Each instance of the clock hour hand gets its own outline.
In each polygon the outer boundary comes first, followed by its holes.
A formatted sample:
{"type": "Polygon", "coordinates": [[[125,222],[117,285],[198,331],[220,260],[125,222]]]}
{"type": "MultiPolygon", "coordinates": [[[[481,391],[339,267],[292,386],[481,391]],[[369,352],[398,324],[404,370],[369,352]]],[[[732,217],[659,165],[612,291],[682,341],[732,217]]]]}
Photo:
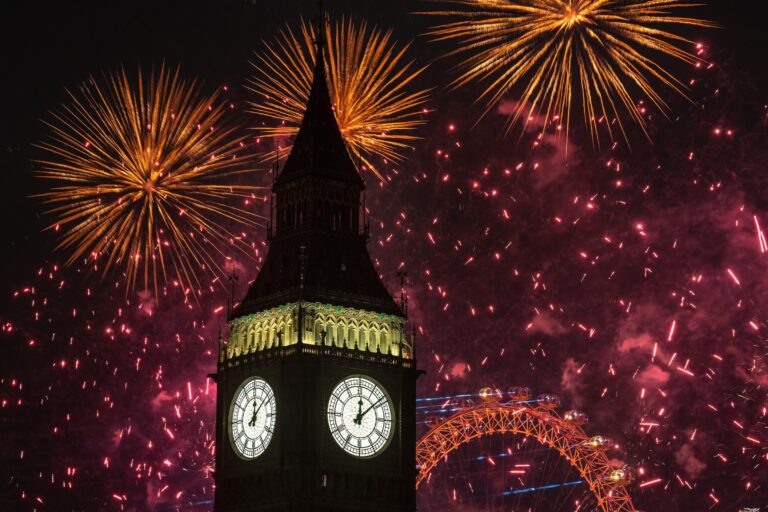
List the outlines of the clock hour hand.
{"type": "Polygon", "coordinates": [[[360,425],[361,423],[363,414],[362,411],[363,402],[361,398],[358,401],[358,412],[354,420],[353,421],[354,423],[360,425]]]}
{"type": "Polygon", "coordinates": [[[251,419],[248,424],[250,427],[254,427],[256,423],[257,413],[256,403],[254,400],[253,408],[254,410],[251,419]]]}
{"type": "Polygon", "coordinates": [[[257,409],[255,401],[254,403],[254,412],[252,418],[250,423],[249,421],[249,426],[255,426],[258,413],[263,405],[272,397],[270,396],[266,396],[259,405],[257,409]]]}

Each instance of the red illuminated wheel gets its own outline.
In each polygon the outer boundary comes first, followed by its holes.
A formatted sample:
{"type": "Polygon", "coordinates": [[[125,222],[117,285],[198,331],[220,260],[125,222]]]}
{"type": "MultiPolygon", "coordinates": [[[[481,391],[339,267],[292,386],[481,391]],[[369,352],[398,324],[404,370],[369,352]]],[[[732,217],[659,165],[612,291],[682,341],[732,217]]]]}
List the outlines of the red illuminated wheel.
{"type": "Polygon", "coordinates": [[[567,418],[559,416],[553,408],[529,404],[486,402],[478,405],[462,409],[440,422],[433,422],[428,431],[417,441],[416,452],[418,472],[416,485],[418,489],[421,484],[429,481],[432,471],[452,453],[463,445],[486,436],[497,434],[513,434],[533,439],[553,450],[569,463],[578,473],[594,499],[595,509],[605,512],[630,512],[635,510],[626,488],[629,478],[629,470],[618,470],[610,464],[606,451],[610,446],[610,440],[600,436],[589,437],[580,428],[587,416],[575,411],[568,411],[567,418]]]}

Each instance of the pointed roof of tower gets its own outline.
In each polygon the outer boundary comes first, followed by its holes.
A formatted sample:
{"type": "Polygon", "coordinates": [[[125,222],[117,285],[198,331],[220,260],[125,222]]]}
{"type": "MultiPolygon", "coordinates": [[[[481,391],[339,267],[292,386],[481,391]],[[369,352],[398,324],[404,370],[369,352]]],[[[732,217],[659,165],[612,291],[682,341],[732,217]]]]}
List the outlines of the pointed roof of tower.
{"type": "MultiPolygon", "coordinates": [[[[231,315],[237,317],[300,301],[347,307],[404,317],[404,313],[388,292],[372,262],[366,246],[366,235],[358,232],[359,196],[366,186],[353,163],[336,121],[326,79],[322,37],[318,37],[316,61],[312,86],[302,124],[290,154],[273,187],[279,214],[286,214],[282,221],[278,220],[276,236],[270,240],[270,247],[260,271],[243,300],[231,315]],[[331,209],[337,208],[336,213],[343,213],[348,206],[346,221],[343,215],[331,223],[331,209]],[[294,183],[302,200],[295,199],[286,189],[294,183]],[[292,229],[300,222],[305,222],[300,229],[292,229]],[[349,222],[345,228],[341,222],[349,222]]],[[[316,32],[323,32],[321,25],[316,32]]]]}
{"type": "Polygon", "coordinates": [[[317,30],[318,35],[314,74],[306,109],[302,123],[291,152],[275,184],[278,187],[304,177],[316,177],[353,184],[363,189],[365,185],[350,156],[336,120],[328,88],[323,48],[322,23],[317,30]]]}

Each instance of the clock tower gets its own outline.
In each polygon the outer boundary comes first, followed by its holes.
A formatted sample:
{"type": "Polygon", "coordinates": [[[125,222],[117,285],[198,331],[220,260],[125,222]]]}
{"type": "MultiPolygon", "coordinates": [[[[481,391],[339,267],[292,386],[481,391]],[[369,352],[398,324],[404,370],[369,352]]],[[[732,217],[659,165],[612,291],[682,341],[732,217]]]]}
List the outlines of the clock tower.
{"type": "Polygon", "coordinates": [[[360,203],[365,186],[348,153],[334,115],[327,84],[322,44],[319,40],[312,86],[303,121],[292,151],[274,183],[268,253],[261,270],[245,296],[229,317],[229,340],[220,346],[217,374],[215,512],[298,511],[351,512],[411,512],[415,510],[415,386],[419,372],[416,367],[414,339],[405,333],[405,313],[384,287],[366,249],[367,232],[360,203]]]}

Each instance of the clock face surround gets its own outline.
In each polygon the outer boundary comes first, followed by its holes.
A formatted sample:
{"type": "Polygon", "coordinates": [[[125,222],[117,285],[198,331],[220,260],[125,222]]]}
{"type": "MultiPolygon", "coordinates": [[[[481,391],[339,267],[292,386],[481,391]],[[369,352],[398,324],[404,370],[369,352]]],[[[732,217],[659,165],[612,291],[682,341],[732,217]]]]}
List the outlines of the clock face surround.
{"type": "Polygon", "coordinates": [[[275,395],[270,385],[263,379],[259,377],[249,377],[237,389],[231,402],[228,426],[230,441],[234,451],[242,459],[251,460],[263,454],[266,450],[272,438],[275,429],[277,409],[275,395]]]}
{"type": "Polygon", "coordinates": [[[369,458],[380,454],[388,445],[394,435],[394,408],[391,400],[385,389],[371,378],[361,375],[352,375],[345,378],[334,388],[327,405],[327,418],[330,431],[338,446],[350,455],[360,458],[369,458]]]}

